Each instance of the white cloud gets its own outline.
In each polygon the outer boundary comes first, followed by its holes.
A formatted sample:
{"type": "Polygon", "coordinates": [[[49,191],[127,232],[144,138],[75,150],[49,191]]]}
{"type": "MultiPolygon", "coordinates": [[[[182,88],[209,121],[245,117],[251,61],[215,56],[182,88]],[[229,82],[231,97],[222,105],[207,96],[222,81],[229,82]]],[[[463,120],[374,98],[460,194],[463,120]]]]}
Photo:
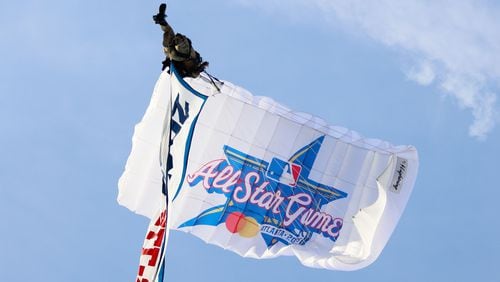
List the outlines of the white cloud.
{"type": "Polygon", "coordinates": [[[297,17],[305,6],[314,7],[317,13],[322,13],[327,20],[342,24],[346,27],[360,30],[375,40],[395,49],[405,51],[415,62],[415,66],[407,72],[409,78],[423,85],[436,84],[441,90],[455,98],[461,107],[471,110],[475,120],[468,130],[471,136],[483,138],[493,129],[498,118],[495,106],[496,96],[492,91],[500,89],[500,7],[494,2],[466,0],[454,1],[438,0],[434,1],[416,0],[399,1],[385,0],[325,0],[261,1],[241,1],[247,5],[254,5],[264,8],[268,11],[279,11],[287,7],[285,12],[293,17],[297,17]]]}
{"type": "Polygon", "coordinates": [[[423,85],[429,85],[435,80],[436,76],[436,74],[434,70],[434,66],[428,61],[424,61],[419,64],[408,71],[407,76],[411,79],[423,85]]]}

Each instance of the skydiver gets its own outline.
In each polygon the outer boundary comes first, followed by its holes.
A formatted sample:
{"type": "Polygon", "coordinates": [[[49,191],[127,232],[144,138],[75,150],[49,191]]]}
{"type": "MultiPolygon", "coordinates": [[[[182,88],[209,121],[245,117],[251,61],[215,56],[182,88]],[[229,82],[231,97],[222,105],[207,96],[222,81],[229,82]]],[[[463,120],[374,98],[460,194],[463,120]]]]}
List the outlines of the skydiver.
{"type": "Polygon", "coordinates": [[[179,33],[175,33],[170,25],[166,22],[166,4],[164,3],[159,6],[159,13],[153,16],[153,19],[156,24],[159,24],[164,33],[163,34],[163,48],[166,58],[162,63],[163,64],[162,71],[172,63],[182,77],[190,77],[195,78],[199,76],[201,72],[203,72],[208,65],[208,62],[204,61],[198,52],[192,47],[191,40],[187,37],[179,33]]]}

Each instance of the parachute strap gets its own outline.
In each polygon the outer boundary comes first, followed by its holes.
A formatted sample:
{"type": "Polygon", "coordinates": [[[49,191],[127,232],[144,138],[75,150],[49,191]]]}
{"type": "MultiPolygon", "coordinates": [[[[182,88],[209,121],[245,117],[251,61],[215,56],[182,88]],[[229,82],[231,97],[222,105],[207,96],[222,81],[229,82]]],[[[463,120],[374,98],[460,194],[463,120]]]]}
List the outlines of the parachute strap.
{"type": "Polygon", "coordinates": [[[213,85],[217,90],[219,92],[221,92],[220,87],[217,85],[216,80],[221,86],[224,85],[224,82],[221,81],[217,78],[211,75],[211,74],[204,70],[203,72],[207,75],[213,85]]]}

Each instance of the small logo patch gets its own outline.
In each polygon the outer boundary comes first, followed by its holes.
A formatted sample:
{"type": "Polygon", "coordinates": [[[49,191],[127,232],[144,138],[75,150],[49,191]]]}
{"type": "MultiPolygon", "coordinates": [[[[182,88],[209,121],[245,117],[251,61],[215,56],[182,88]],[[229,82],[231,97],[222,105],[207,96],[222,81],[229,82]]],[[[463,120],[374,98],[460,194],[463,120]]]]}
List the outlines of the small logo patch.
{"type": "Polygon", "coordinates": [[[289,162],[284,161],[277,158],[273,158],[267,170],[267,177],[276,181],[280,183],[294,187],[296,184],[302,168],[300,165],[289,162]]]}
{"type": "Polygon", "coordinates": [[[393,175],[391,184],[390,189],[391,191],[395,193],[399,193],[404,183],[404,181],[408,167],[408,160],[401,158],[397,158],[396,168],[393,175]]]}

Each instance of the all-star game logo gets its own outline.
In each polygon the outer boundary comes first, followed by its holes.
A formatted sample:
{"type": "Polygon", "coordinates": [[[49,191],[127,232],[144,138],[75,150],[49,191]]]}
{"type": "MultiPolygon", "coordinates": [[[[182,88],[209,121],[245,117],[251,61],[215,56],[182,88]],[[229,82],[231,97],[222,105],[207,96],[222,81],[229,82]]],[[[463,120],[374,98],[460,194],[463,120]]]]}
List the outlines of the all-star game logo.
{"type": "Polygon", "coordinates": [[[324,138],[321,136],[292,155],[287,161],[276,158],[271,158],[270,162],[255,157],[228,146],[223,147],[226,159],[218,159],[207,163],[196,171],[188,174],[187,181],[191,187],[198,185],[202,185],[208,193],[216,193],[224,195],[227,199],[225,203],[203,211],[197,216],[179,226],[180,228],[189,226],[202,225],[217,226],[224,223],[229,232],[238,234],[243,237],[252,238],[260,233],[269,248],[280,242],[286,245],[295,244],[304,245],[315,232],[336,242],[344,221],[320,210],[323,206],[335,200],[347,197],[346,193],[335,188],[315,181],[309,178],[310,173],[324,138]]]}

